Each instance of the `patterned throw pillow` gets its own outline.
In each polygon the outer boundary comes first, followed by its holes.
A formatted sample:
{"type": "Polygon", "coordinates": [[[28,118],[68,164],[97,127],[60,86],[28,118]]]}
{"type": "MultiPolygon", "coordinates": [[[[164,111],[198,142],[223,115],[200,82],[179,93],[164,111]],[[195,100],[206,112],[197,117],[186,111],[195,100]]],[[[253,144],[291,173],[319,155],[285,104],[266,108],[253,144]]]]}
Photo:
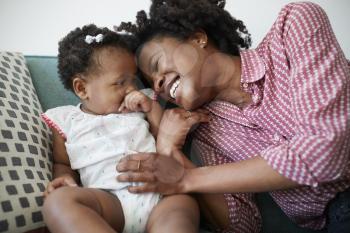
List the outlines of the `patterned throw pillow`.
{"type": "Polygon", "coordinates": [[[52,166],[51,153],[50,131],[41,120],[39,115],[42,111],[41,107],[28,70],[23,55],[19,53],[0,52],[0,232],[24,232],[44,226],[41,210],[43,203],[43,198],[42,193],[51,177],[51,170],[52,166]]]}

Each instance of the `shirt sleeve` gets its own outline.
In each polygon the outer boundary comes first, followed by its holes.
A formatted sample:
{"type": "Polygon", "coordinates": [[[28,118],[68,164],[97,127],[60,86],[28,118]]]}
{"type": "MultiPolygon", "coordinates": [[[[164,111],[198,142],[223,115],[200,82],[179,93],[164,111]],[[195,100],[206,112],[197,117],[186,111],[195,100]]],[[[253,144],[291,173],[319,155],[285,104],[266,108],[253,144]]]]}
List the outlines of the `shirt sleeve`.
{"type": "Polygon", "coordinates": [[[269,147],[261,154],[276,171],[300,184],[316,186],[321,183],[333,181],[343,176],[349,163],[350,146],[350,73],[349,64],[336,39],[326,15],[322,8],[313,3],[294,3],[286,6],[281,12],[276,26],[280,27],[280,35],[285,46],[285,52],[290,64],[290,96],[293,112],[293,117],[296,121],[296,133],[294,137],[278,145],[269,147]]]}
{"type": "Polygon", "coordinates": [[[46,112],[41,114],[41,117],[44,122],[52,129],[53,129],[57,130],[60,135],[65,139],[66,139],[67,127],[67,120],[69,117],[69,113],[76,107],[72,106],[60,106],[62,107],[58,107],[47,110],[46,112]]]}

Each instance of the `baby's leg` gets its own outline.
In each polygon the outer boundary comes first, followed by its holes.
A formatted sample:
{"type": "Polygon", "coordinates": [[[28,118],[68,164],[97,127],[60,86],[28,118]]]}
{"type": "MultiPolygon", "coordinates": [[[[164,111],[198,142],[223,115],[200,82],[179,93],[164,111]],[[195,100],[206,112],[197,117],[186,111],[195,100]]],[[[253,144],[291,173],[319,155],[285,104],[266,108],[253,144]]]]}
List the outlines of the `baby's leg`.
{"type": "Polygon", "coordinates": [[[156,205],[152,211],[148,221],[147,228],[147,232],[152,233],[165,233],[163,232],[172,233],[197,233],[199,224],[199,209],[197,203],[193,197],[186,195],[173,195],[165,197],[156,205]]]}
{"type": "Polygon", "coordinates": [[[109,233],[122,232],[124,225],[124,218],[122,209],[118,198],[102,190],[77,187],[61,187],[50,194],[45,200],[43,210],[44,219],[49,229],[53,233],[61,232],[60,233],[68,232],[71,233],[80,232],[89,233],[104,232],[109,233]]]}

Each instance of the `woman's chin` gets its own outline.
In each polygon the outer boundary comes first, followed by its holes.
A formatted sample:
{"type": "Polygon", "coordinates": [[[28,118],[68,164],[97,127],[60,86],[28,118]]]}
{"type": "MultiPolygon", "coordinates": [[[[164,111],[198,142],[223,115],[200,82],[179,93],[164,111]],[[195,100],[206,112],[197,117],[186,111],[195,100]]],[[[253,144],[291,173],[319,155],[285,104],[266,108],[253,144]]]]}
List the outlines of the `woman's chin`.
{"type": "Polygon", "coordinates": [[[194,98],[188,97],[189,96],[184,97],[180,95],[178,96],[175,97],[177,98],[174,98],[166,99],[173,104],[174,104],[185,109],[186,110],[191,111],[189,110],[194,110],[201,107],[204,103],[202,100],[197,97],[198,98],[194,98]]]}
{"type": "Polygon", "coordinates": [[[181,106],[185,109],[191,111],[189,110],[194,110],[201,107],[206,103],[208,99],[208,95],[206,90],[202,88],[203,89],[198,90],[190,86],[186,86],[186,88],[182,88],[177,92],[176,101],[177,105],[181,106]]]}
{"type": "Polygon", "coordinates": [[[177,104],[182,107],[186,110],[189,111],[194,110],[201,107],[202,104],[200,102],[194,101],[181,101],[180,104],[177,104]]]}

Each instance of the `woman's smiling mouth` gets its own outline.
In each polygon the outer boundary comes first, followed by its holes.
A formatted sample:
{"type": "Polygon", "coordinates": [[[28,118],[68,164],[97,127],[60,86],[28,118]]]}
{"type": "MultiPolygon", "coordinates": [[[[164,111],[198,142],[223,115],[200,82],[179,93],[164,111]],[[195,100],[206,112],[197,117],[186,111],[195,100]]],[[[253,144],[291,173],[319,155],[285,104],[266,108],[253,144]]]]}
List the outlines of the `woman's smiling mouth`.
{"type": "Polygon", "coordinates": [[[170,96],[174,99],[176,99],[176,95],[178,87],[179,87],[180,81],[180,77],[177,77],[176,81],[173,83],[171,87],[169,92],[170,96]]]}

